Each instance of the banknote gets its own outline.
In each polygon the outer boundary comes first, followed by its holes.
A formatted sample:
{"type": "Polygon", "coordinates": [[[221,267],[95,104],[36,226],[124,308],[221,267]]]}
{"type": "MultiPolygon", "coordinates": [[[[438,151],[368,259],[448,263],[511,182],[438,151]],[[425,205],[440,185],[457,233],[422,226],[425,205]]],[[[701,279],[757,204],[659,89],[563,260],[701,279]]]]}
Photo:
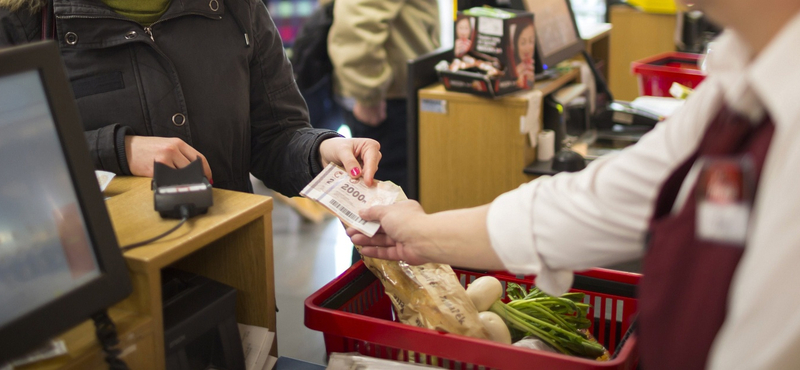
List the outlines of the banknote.
{"type": "Polygon", "coordinates": [[[371,237],[376,233],[380,226],[377,222],[363,220],[359,215],[359,211],[376,205],[385,205],[392,204],[401,192],[401,188],[391,182],[375,181],[374,186],[368,186],[364,183],[363,178],[352,179],[343,168],[330,164],[302,190],[299,194],[316,201],[337,215],[345,224],[358,230],[364,234],[371,237]]]}

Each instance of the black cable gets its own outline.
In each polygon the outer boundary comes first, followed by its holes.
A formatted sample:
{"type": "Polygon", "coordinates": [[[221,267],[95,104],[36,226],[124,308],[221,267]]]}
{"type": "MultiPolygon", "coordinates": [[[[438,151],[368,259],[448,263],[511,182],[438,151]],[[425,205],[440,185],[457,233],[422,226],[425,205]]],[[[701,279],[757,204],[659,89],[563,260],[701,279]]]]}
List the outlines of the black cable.
{"type": "Polygon", "coordinates": [[[170,234],[179,228],[188,220],[189,216],[189,207],[184,205],[180,207],[180,211],[182,218],[180,222],[170,229],[163,233],[155,237],[139,242],[128,245],[121,247],[122,252],[125,252],[129,250],[149,244],[162,238],[170,234]]]}
{"type": "Polygon", "coordinates": [[[128,367],[126,363],[118,357],[121,351],[115,347],[119,344],[115,325],[108,315],[107,311],[105,310],[92,315],[92,318],[95,324],[97,338],[106,355],[105,360],[108,364],[110,370],[128,370],[128,367]]]}

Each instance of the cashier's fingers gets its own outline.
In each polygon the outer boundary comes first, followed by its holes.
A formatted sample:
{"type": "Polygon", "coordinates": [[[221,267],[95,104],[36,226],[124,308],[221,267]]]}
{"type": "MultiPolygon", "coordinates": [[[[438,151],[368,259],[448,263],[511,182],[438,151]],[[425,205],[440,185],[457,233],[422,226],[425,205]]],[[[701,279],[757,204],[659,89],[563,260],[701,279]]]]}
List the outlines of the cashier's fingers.
{"type": "Polygon", "coordinates": [[[348,233],[355,244],[365,246],[361,251],[365,256],[395,260],[402,260],[412,264],[419,264],[429,262],[423,254],[425,242],[420,239],[421,226],[426,224],[426,214],[418,202],[411,200],[406,200],[391,205],[381,206],[374,206],[359,212],[361,218],[368,221],[377,221],[382,225],[378,233],[370,239],[360,233],[349,231],[348,233]]]}
{"type": "Polygon", "coordinates": [[[350,236],[351,240],[355,245],[368,246],[385,247],[389,246],[393,246],[397,243],[384,233],[379,232],[372,237],[369,237],[352,228],[348,228],[347,231],[348,236],[350,236]]]}
{"type": "Polygon", "coordinates": [[[405,200],[390,205],[374,206],[360,211],[358,216],[367,221],[375,221],[379,222],[389,235],[396,231],[397,226],[403,225],[412,218],[424,215],[424,211],[418,202],[411,200],[405,200]]]}
{"type": "Polygon", "coordinates": [[[361,247],[360,253],[365,256],[369,257],[383,259],[388,260],[391,258],[385,258],[388,257],[389,251],[385,248],[375,247],[373,246],[361,247]]]}
{"type": "MultiPolygon", "coordinates": [[[[391,206],[373,206],[366,209],[359,210],[359,215],[363,220],[368,221],[374,221],[380,223],[382,218],[386,215],[388,211],[387,208],[391,206]]],[[[385,228],[382,227],[382,230],[385,231],[385,228]]]]}

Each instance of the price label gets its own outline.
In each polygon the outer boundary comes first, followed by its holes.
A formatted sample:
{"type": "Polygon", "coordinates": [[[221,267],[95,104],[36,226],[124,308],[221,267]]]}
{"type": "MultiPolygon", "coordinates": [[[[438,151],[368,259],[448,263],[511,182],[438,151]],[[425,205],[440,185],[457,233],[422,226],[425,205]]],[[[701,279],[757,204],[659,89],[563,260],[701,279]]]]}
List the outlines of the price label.
{"type": "Polygon", "coordinates": [[[370,187],[365,184],[362,178],[352,179],[342,168],[330,163],[323,171],[302,190],[300,194],[319,203],[331,211],[347,225],[356,229],[371,238],[380,227],[379,223],[361,219],[358,214],[360,210],[369,208],[376,205],[386,205],[394,203],[401,191],[400,187],[390,182],[376,181],[375,185],[370,187]]]}

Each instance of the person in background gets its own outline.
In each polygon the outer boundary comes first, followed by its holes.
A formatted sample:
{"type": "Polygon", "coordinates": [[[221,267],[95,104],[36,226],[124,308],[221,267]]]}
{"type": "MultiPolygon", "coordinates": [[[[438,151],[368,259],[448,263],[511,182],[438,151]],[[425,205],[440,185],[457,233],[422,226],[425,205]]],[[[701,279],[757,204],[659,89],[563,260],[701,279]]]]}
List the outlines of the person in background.
{"type": "Polygon", "coordinates": [[[303,97],[308,105],[311,125],[316,128],[323,128],[337,131],[344,123],[341,106],[335,102],[332,85],[332,74],[333,68],[328,55],[327,39],[333,20],[333,0],[319,0],[316,8],[310,16],[304,19],[291,47],[291,61],[297,84],[303,97]]]}
{"type": "Polygon", "coordinates": [[[344,0],[335,2],[333,22],[328,39],[328,50],[334,69],[334,91],[346,110],[344,117],[354,137],[370,138],[379,141],[383,156],[376,177],[382,180],[389,180],[402,187],[407,187],[406,100],[407,61],[435,49],[439,42],[438,6],[436,0],[344,0]]]}
{"type": "Polygon", "coordinates": [[[643,369],[800,369],[800,294],[795,294],[800,275],[800,229],[796,226],[800,213],[800,193],[795,190],[800,179],[800,104],[800,74],[796,61],[800,56],[800,0],[694,0],[692,6],[726,28],[708,58],[709,74],[681,109],[627,150],[592,162],[584,171],[537,179],[500,196],[489,205],[426,215],[418,204],[410,201],[364,210],[360,217],[381,223],[383,231],[372,238],[347,230],[366,256],[407,261],[413,264],[440,262],[469,268],[503,269],[522,274],[537,274],[536,285],[550,294],[561,294],[571,286],[574,271],[633,259],[644,255],[643,276],[639,288],[638,336],[643,369]],[[725,202],[713,197],[714,175],[720,171],[727,173],[725,202]]]}
{"type": "Polygon", "coordinates": [[[342,138],[334,131],[311,129],[306,105],[297,88],[277,30],[262,0],[238,0],[182,1],[160,0],[135,1],[125,0],[0,0],[0,48],[51,38],[58,42],[86,132],[86,138],[96,168],[123,175],[152,176],[154,161],[179,169],[197,158],[202,160],[205,174],[214,187],[251,192],[250,172],[271,188],[289,196],[296,195],[328,162],[343,165],[353,177],[363,177],[371,184],[380,156],[378,143],[372,140],[342,138]]]}

